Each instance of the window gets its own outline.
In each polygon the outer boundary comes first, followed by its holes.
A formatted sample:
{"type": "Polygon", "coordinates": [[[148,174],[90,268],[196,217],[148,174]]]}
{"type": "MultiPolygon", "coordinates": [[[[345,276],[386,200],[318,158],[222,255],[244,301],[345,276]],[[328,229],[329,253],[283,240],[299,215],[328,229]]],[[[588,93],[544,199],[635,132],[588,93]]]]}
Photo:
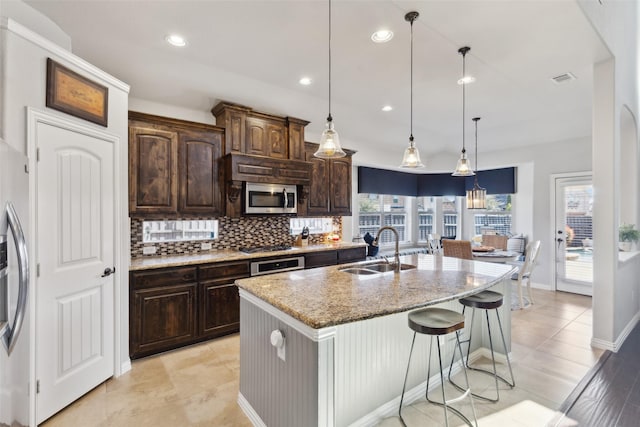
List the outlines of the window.
{"type": "MultiPolygon", "coordinates": [[[[358,226],[360,235],[364,236],[367,232],[374,236],[382,226],[392,226],[398,231],[400,243],[410,241],[409,225],[408,218],[408,206],[410,197],[370,194],[358,194],[359,216],[359,222],[358,226]]],[[[396,241],[393,233],[384,233],[380,239],[380,244],[392,243],[396,241]]]]}
{"type": "Polygon", "coordinates": [[[290,218],[290,234],[295,236],[301,233],[304,227],[308,227],[311,234],[319,234],[330,233],[334,231],[333,221],[331,217],[313,218],[294,217],[296,218],[290,218]]]}
{"type": "Polygon", "coordinates": [[[427,242],[429,234],[436,233],[436,197],[416,197],[418,217],[418,242],[422,243],[427,242]]]}
{"type": "Polygon", "coordinates": [[[486,209],[481,213],[474,214],[474,230],[476,235],[492,233],[506,235],[511,234],[512,213],[511,215],[512,202],[510,193],[501,195],[486,195],[486,209]]]}
{"type": "Polygon", "coordinates": [[[143,243],[156,242],[190,241],[197,240],[208,240],[217,238],[218,234],[218,220],[160,220],[156,221],[143,221],[143,243]]]}
{"type": "MultiPolygon", "coordinates": [[[[399,233],[400,243],[426,244],[429,234],[435,233],[454,238],[458,233],[460,225],[460,208],[462,198],[453,196],[439,197],[422,197],[394,196],[371,194],[359,194],[358,229],[360,236],[364,236],[367,232],[374,236],[382,226],[393,226],[399,233]]],[[[384,233],[380,240],[381,245],[394,243],[394,237],[392,233],[384,233]]]]}

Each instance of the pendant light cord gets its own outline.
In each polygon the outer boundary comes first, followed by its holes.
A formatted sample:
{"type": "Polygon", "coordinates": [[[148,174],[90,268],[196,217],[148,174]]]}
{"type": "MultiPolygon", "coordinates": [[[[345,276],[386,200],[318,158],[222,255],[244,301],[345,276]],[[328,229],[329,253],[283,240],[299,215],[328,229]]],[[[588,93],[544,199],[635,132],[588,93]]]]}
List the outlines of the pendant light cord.
{"type": "Polygon", "coordinates": [[[331,0],[329,0],[329,20],[328,43],[329,47],[328,52],[328,66],[329,76],[328,80],[329,92],[328,96],[329,104],[329,113],[327,119],[328,123],[332,121],[331,108],[331,25],[331,0]]]}
{"type": "Polygon", "coordinates": [[[480,120],[480,116],[472,119],[475,123],[475,172],[476,170],[475,179],[475,186],[479,186],[478,183],[478,173],[479,175],[478,166],[478,140],[477,133],[478,121],[480,120]]]}
{"type": "MultiPolygon", "coordinates": [[[[466,95],[465,97],[466,91],[466,85],[463,79],[462,87],[462,93],[463,107],[462,114],[463,118],[462,123],[462,129],[463,137],[462,139],[463,143],[463,147],[462,151],[463,155],[466,153],[465,142],[465,117],[466,95]]],[[[466,75],[465,59],[467,51],[462,50],[463,64],[463,69],[462,80],[466,75]]],[[[476,168],[477,170],[477,163],[476,168]]]]}
{"type": "Polygon", "coordinates": [[[413,29],[414,17],[411,21],[411,25],[410,48],[410,143],[413,148],[414,145],[414,139],[412,131],[413,129],[413,29]]]}

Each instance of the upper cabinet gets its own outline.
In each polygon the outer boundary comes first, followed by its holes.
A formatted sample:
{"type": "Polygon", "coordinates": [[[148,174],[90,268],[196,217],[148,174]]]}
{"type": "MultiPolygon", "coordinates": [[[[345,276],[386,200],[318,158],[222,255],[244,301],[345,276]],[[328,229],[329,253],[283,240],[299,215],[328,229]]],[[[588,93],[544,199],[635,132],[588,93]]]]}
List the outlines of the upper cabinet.
{"type": "Polygon", "coordinates": [[[217,125],[226,129],[225,136],[225,154],[243,154],[263,156],[279,159],[305,160],[304,151],[304,128],[309,122],[300,119],[289,117],[284,117],[258,112],[248,107],[225,102],[220,102],[211,110],[216,119],[217,125]]]}
{"type": "Polygon", "coordinates": [[[133,112],[129,112],[129,206],[130,214],[148,216],[173,214],[218,215],[223,212],[221,183],[222,179],[221,159],[223,147],[224,130],[215,126],[190,122],[133,112]]]}
{"type": "Polygon", "coordinates": [[[307,201],[307,215],[339,215],[350,216],[352,212],[351,206],[352,156],[354,152],[346,149],[347,157],[328,159],[318,158],[313,155],[318,148],[318,144],[305,142],[306,160],[311,163],[311,179],[307,201]]]}

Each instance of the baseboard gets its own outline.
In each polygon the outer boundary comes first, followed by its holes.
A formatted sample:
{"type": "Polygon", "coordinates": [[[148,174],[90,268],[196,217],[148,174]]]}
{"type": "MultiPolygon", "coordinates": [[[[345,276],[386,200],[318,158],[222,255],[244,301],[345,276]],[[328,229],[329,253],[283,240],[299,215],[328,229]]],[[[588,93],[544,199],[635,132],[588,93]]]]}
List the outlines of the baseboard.
{"type": "Polygon", "coordinates": [[[550,291],[554,291],[555,289],[550,285],[545,284],[537,283],[532,282],[531,285],[532,288],[537,289],[545,290],[550,291]]]}
{"type": "Polygon", "coordinates": [[[129,360],[128,358],[127,360],[121,363],[120,367],[120,371],[118,376],[122,375],[127,372],[131,370],[132,367],[130,358],[129,360]]]}
{"type": "Polygon", "coordinates": [[[640,311],[633,316],[633,317],[627,324],[620,334],[614,342],[593,338],[591,340],[591,346],[598,348],[612,351],[617,353],[622,346],[629,335],[633,330],[637,324],[640,320],[640,311]]]}
{"type": "Polygon", "coordinates": [[[241,392],[239,392],[237,402],[240,407],[244,413],[255,427],[267,427],[260,417],[255,411],[249,402],[244,397],[241,392]]]}
{"type": "MultiPolygon", "coordinates": [[[[397,416],[400,403],[400,396],[399,396],[380,406],[373,411],[348,426],[351,427],[371,427],[377,425],[385,419],[393,416],[397,416]]],[[[425,381],[405,392],[403,403],[403,408],[425,396],[426,387],[427,381],[425,381]]],[[[484,356],[486,351],[490,356],[490,350],[482,348],[475,351],[469,355],[469,364],[484,356]]],[[[429,380],[431,387],[430,392],[440,386],[440,375],[437,371],[429,380]]],[[[454,375],[461,370],[461,362],[459,359],[453,366],[451,374],[454,375]]]]}

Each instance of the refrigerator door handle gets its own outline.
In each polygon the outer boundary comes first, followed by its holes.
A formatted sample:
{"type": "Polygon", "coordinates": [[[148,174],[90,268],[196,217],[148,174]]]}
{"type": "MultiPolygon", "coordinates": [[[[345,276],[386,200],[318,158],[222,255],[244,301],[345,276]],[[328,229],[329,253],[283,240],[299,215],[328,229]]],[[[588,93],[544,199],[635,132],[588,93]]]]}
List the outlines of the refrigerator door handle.
{"type": "Polygon", "coordinates": [[[6,211],[9,227],[13,236],[16,248],[19,272],[19,286],[17,306],[14,319],[5,332],[3,338],[3,342],[8,354],[11,354],[21,329],[25,313],[27,302],[27,296],[29,284],[29,268],[27,247],[25,238],[22,227],[14,207],[12,203],[8,201],[6,211]]]}

